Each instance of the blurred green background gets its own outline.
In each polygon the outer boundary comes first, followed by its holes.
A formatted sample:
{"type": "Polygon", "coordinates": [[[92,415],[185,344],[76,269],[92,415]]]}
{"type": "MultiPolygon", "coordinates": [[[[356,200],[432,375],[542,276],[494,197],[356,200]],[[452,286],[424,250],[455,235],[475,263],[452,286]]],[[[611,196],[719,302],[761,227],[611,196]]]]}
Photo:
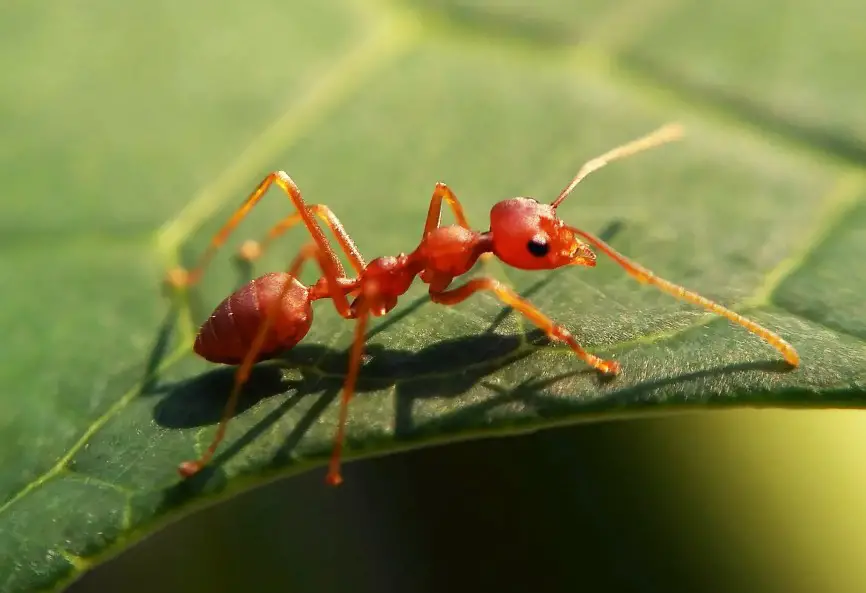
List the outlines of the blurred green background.
{"type": "Polygon", "coordinates": [[[722,411],[549,430],[527,437],[475,441],[352,463],[346,467],[344,489],[323,489],[321,474],[314,472],[265,486],[193,515],[147,539],[69,588],[76,593],[103,591],[331,591],[376,592],[509,591],[760,592],[769,593],[858,592],[866,586],[861,554],[866,537],[862,460],[866,444],[866,423],[859,412],[722,411]]]}
{"type": "MultiPolygon", "coordinates": [[[[39,5],[13,0],[0,8],[1,122],[0,272],[5,349],[0,378],[10,388],[0,402],[4,437],[32,444],[0,451],[4,484],[24,485],[43,472],[50,446],[65,451],[90,419],[115,401],[150,350],[166,306],[156,285],[166,265],[195,256],[221,220],[264,171],[283,167],[297,177],[308,199],[333,206],[368,257],[409,249],[407,220],[421,226],[432,184],[441,179],[458,188],[473,222],[482,226],[488,205],[508,195],[554,195],[585,158],[673,118],[687,122],[700,149],[674,148],[594,181],[568,211],[595,232],[622,212],[630,213],[624,239],[635,257],[684,238],[665,262],[680,280],[701,279],[728,303],[747,298],[778,259],[813,229],[822,200],[845,174],[855,173],[848,206],[864,189],[859,174],[866,159],[865,4],[854,0],[655,0],[499,2],[448,0],[210,3],[199,0],[116,3],[105,0],[50,1],[39,5]],[[727,282],[734,256],[713,262],[728,246],[705,249],[700,237],[722,238],[740,212],[750,253],[739,278],[727,282]],[[704,198],[731,219],[701,214],[704,198]],[[380,217],[384,204],[394,208],[390,225],[380,217]]],[[[447,445],[347,464],[343,488],[326,489],[318,470],[262,486],[175,522],[91,571],[69,588],[76,593],[108,591],[611,591],[863,592],[865,427],[859,411],[717,411],[546,430],[526,436],[447,445]]],[[[785,307],[842,333],[862,351],[866,314],[854,282],[866,251],[862,206],[847,218],[851,228],[780,296],[785,307]],[[832,266],[839,249],[855,266],[832,266]]],[[[597,343],[611,331],[622,340],[692,320],[667,301],[600,269],[598,285],[645,315],[606,326],[609,307],[594,294],[567,301],[558,292],[538,297],[597,343]],[[600,301],[574,312],[579,298],[600,301]]],[[[113,480],[123,480],[129,466],[176,460],[172,441],[163,453],[119,451],[113,480]]],[[[227,261],[202,286],[205,310],[223,297],[234,273],[227,261]]],[[[263,228],[287,207],[274,198],[257,213],[251,228],[263,228]]],[[[863,399],[863,373],[848,379],[848,398],[863,399]]],[[[108,434],[148,437],[147,428],[122,424],[108,434]]],[[[494,317],[498,306],[488,303],[471,309],[494,317]]],[[[321,343],[333,328],[325,324],[311,339],[321,343]]],[[[408,341],[438,324],[433,316],[408,341]]],[[[267,262],[283,263],[290,246],[267,262]]],[[[3,525],[7,536],[28,525],[3,525]]],[[[25,545],[11,563],[31,556],[25,545]]],[[[523,289],[535,281],[515,276],[523,289]]]]}

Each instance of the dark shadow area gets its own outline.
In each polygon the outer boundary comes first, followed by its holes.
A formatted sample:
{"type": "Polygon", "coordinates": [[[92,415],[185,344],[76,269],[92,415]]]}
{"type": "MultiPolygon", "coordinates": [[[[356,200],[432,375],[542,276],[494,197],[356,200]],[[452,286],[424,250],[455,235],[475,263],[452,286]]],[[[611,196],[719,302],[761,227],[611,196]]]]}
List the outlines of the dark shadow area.
{"type": "MultiPolygon", "coordinates": [[[[741,372],[758,371],[773,373],[783,373],[792,372],[792,368],[782,361],[774,360],[766,360],[722,365],[649,381],[615,390],[602,398],[586,401],[546,397],[541,391],[555,382],[556,378],[530,383],[521,389],[523,399],[532,404],[541,415],[555,418],[567,414],[601,412],[628,406],[630,410],[655,407],[666,404],[646,398],[653,391],[667,386],[741,372]]],[[[696,401],[694,405],[719,405],[732,398],[713,398],[709,400],[696,401]]],[[[732,405],[744,405],[740,399],[733,398],[732,405]]],[[[686,406],[688,403],[676,402],[676,406],[686,406]]]]}
{"type": "Polygon", "coordinates": [[[443,20],[450,31],[456,30],[483,37],[492,41],[496,39],[523,43],[546,48],[567,47],[573,46],[578,40],[578,33],[561,24],[537,18],[530,14],[503,14],[468,5],[441,1],[421,3],[413,0],[411,4],[414,11],[443,20]]]}
{"type": "Polygon", "coordinates": [[[173,300],[166,315],[159,327],[155,341],[146,361],[140,391],[142,394],[151,392],[157,389],[157,383],[159,379],[157,372],[167,353],[173,337],[175,328],[177,327],[179,310],[177,301],[173,300]]]}
{"type": "MultiPolygon", "coordinates": [[[[534,328],[524,334],[502,335],[487,333],[437,341],[418,351],[413,351],[389,348],[381,344],[369,344],[365,349],[365,361],[362,366],[359,381],[377,388],[389,386],[401,381],[424,380],[446,376],[466,374],[471,375],[479,368],[494,370],[526,355],[520,351],[524,342],[535,342],[547,339],[542,331],[534,328]]],[[[281,358],[288,366],[313,360],[321,371],[329,375],[339,375],[340,381],[345,374],[348,363],[348,354],[317,345],[299,345],[281,358]]]]}
{"type": "MultiPolygon", "coordinates": [[[[529,419],[517,424],[535,424],[540,419],[558,420],[568,415],[597,413],[651,408],[663,405],[674,405],[682,409],[689,406],[744,405],[743,401],[737,398],[716,398],[691,404],[682,402],[671,404],[650,400],[646,396],[655,390],[665,386],[740,372],[759,371],[778,373],[791,372],[791,368],[783,361],[762,361],[724,365],[655,380],[610,391],[599,397],[586,400],[567,398],[550,394],[546,390],[560,381],[579,375],[593,374],[598,386],[615,386],[618,377],[603,376],[582,365],[573,371],[542,379],[530,378],[509,389],[482,380],[480,384],[498,394],[485,401],[465,407],[458,411],[427,422],[405,437],[418,438],[426,434],[436,434],[464,429],[468,425],[484,423],[487,414],[501,406],[517,402],[533,411],[529,419]]],[[[866,401],[861,399],[861,403],[866,407],[866,401]]],[[[760,405],[757,401],[749,405],[760,405]]]]}
{"type": "Polygon", "coordinates": [[[618,219],[614,219],[596,235],[606,243],[611,243],[616,236],[622,231],[625,226],[625,222],[618,219]]]}
{"type": "Polygon", "coordinates": [[[657,85],[661,85],[672,89],[688,101],[723,111],[773,134],[793,139],[802,144],[817,147],[857,165],[866,164],[866,145],[852,137],[845,136],[843,130],[834,131],[823,126],[807,124],[773,111],[771,106],[744,97],[722,87],[708,85],[693,81],[668,69],[643,55],[636,53],[628,53],[622,60],[622,64],[625,68],[657,85]]]}
{"type": "Polygon", "coordinates": [[[403,320],[418,310],[424,305],[431,302],[429,295],[426,294],[417,298],[407,305],[402,305],[397,309],[393,311],[379,323],[368,331],[366,335],[366,340],[369,340],[389,327],[403,320]]]}
{"type": "MultiPolygon", "coordinates": [[[[303,396],[299,391],[293,394],[236,440],[218,450],[210,463],[193,476],[180,481],[171,487],[164,490],[162,500],[157,515],[167,512],[181,504],[205,492],[217,492],[227,485],[228,480],[221,466],[264,433],[299,402],[303,396]]],[[[313,423],[336,396],[336,391],[328,397],[321,397],[292,429],[286,439],[283,447],[277,455],[284,465],[282,450],[290,452],[313,423]]],[[[213,405],[213,410],[221,414],[222,410],[213,405]]],[[[277,465],[277,458],[272,462],[277,465]]]]}
{"type": "MultiPolygon", "coordinates": [[[[487,376],[531,354],[533,350],[521,347],[522,341],[547,340],[541,331],[534,329],[523,336],[500,336],[488,333],[435,343],[416,353],[374,346],[358,380],[356,396],[390,387],[395,387],[394,437],[396,441],[411,441],[433,434],[465,432],[468,427],[489,423],[488,414],[503,406],[517,402],[530,411],[517,424],[535,424],[544,419],[558,420],[567,415],[653,407],[667,404],[645,397],[655,390],[670,385],[740,372],[757,371],[779,373],[791,371],[785,363],[774,360],[723,365],[616,389],[617,377],[604,376],[575,359],[575,369],[552,377],[528,379],[508,389],[484,380],[487,376]],[[490,389],[492,396],[418,425],[412,412],[416,401],[429,398],[447,399],[460,396],[477,385],[490,389]],[[557,382],[579,375],[587,375],[607,393],[597,398],[575,399],[552,395],[546,391],[557,382]],[[459,368],[454,367],[453,360],[462,362],[459,368]]],[[[238,415],[266,397],[288,394],[288,399],[230,446],[220,450],[210,467],[211,475],[219,466],[268,429],[304,397],[317,397],[316,402],[293,428],[272,461],[275,467],[290,461],[292,452],[312,424],[342,393],[347,354],[316,345],[301,344],[278,360],[255,367],[238,405],[238,415]],[[283,371],[292,368],[301,370],[300,380],[282,380],[283,371]],[[319,362],[315,368],[306,366],[312,359],[319,362]]],[[[153,419],[162,426],[176,428],[213,425],[219,421],[234,380],[234,367],[222,367],[168,388],[167,394],[155,407],[153,419]]],[[[726,398],[695,402],[699,405],[725,404],[726,398]]],[[[742,405],[742,400],[734,399],[731,404],[742,405]]]]}
{"type": "MultiPolygon", "coordinates": [[[[265,398],[288,394],[286,401],[246,431],[242,437],[219,449],[212,462],[198,474],[168,490],[162,507],[167,509],[202,492],[219,490],[226,480],[220,466],[266,431],[304,397],[317,397],[316,401],[293,427],[270,463],[274,466],[286,465],[294,449],[315,421],[341,395],[348,358],[347,353],[314,344],[300,344],[278,359],[255,366],[243,390],[235,415],[241,414],[265,398]],[[283,380],[284,371],[295,368],[301,371],[300,380],[283,380]]],[[[416,353],[370,345],[355,392],[360,398],[367,392],[411,381],[411,397],[399,396],[395,432],[398,437],[413,434],[411,412],[413,398],[430,397],[454,398],[470,389],[483,377],[530,353],[520,350],[521,335],[504,337],[490,334],[435,343],[416,353]],[[435,381],[425,381],[420,375],[442,375],[435,381]],[[461,360],[464,372],[454,368],[454,360],[461,360]]],[[[234,383],[236,367],[221,366],[190,379],[171,384],[166,382],[154,387],[148,393],[164,395],[154,408],[153,418],[159,425],[169,428],[185,428],[216,425],[221,418],[234,383]]],[[[545,339],[543,333],[534,329],[525,339],[545,339]]]]}
{"type": "MultiPolygon", "coordinates": [[[[169,394],[158,402],[154,409],[154,419],[159,425],[169,428],[189,428],[214,424],[219,421],[235,380],[235,367],[222,366],[204,373],[196,377],[179,383],[161,385],[158,391],[169,394]]],[[[281,369],[270,365],[262,364],[253,368],[248,382],[244,385],[243,394],[238,403],[236,414],[240,414],[267,397],[286,392],[292,385],[283,381],[281,369]]]]}
{"type": "Polygon", "coordinates": [[[159,393],[161,389],[159,370],[169,352],[172,345],[179,318],[179,301],[175,298],[171,298],[165,315],[159,324],[151,347],[143,363],[134,363],[112,375],[109,381],[110,392],[124,393],[134,389],[141,395],[159,393]]]}
{"type": "Polygon", "coordinates": [[[251,281],[255,278],[254,266],[253,262],[243,258],[236,254],[232,257],[232,262],[236,270],[237,278],[235,285],[235,291],[251,281]]]}
{"type": "MultiPolygon", "coordinates": [[[[192,322],[195,326],[193,329],[197,331],[199,323],[206,319],[209,313],[203,303],[200,292],[197,285],[181,289],[166,288],[168,297],[176,307],[181,307],[181,300],[188,309],[192,322]]],[[[189,255],[189,246],[184,246],[178,251],[179,264],[188,270],[197,260],[189,255]]]]}
{"type": "Polygon", "coordinates": [[[639,399],[643,395],[653,390],[677,383],[708,378],[715,376],[737,372],[758,371],[778,374],[792,372],[794,369],[784,361],[777,359],[773,360],[767,360],[737,363],[680,374],[674,377],[667,377],[642,383],[638,385],[620,390],[616,392],[616,399],[623,403],[639,399]]]}
{"type": "MultiPolygon", "coordinates": [[[[533,330],[524,336],[501,336],[487,334],[437,342],[418,352],[391,349],[375,344],[367,348],[367,362],[363,365],[356,389],[358,395],[406,382],[412,382],[415,397],[454,397],[471,388],[479,379],[529,354],[529,350],[521,350],[522,340],[546,339],[540,330],[533,330]],[[455,360],[460,360],[460,366],[455,367],[455,360]]],[[[314,344],[300,344],[278,359],[255,366],[245,386],[238,407],[238,415],[265,398],[289,392],[298,397],[335,390],[339,392],[342,388],[348,361],[347,353],[314,344]],[[283,373],[290,369],[300,369],[301,380],[283,380],[283,373]]],[[[162,385],[158,391],[167,394],[154,408],[154,421],[169,428],[185,428],[211,425],[219,421],[234,381],[236,367],[223,366],[175,384],[162,385]]]]}

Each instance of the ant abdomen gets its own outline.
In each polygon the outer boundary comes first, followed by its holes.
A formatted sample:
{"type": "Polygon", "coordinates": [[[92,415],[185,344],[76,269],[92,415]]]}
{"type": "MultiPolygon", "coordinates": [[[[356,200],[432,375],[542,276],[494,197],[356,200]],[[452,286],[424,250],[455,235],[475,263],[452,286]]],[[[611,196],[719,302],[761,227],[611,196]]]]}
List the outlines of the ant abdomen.
{"type": "Polygon", "coordinates": [[[227,364],[239,364],[249,352],[261,325],[275,301],[282,294],[282,302],[272,320],[256,361],[266,360],[292,347],[302,340],[309,330],[314,319],[308,288],[286,273],[269,273],[254,279],[223,300],[215,309],[209,318],[203,323],[195,340],[194,349],[196,353],[211,362],[227,364]],[[292,286],[285,287],[288,280],[292,286]]]}

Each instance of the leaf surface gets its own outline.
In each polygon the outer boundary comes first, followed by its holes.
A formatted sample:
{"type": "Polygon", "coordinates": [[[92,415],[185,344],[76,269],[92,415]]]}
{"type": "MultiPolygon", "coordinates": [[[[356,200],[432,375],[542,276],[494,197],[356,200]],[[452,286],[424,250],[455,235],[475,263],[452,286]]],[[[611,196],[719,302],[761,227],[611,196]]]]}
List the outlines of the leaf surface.
{"type": "MultiPolygon", "coordinates": [[[[160,295],[161,275],[178,260],[190,264],[236,205],[270,170],[287,169],[311,203],[326,203],[337,213],[367,258],[411,250],[417,242],[434,184],[441,179],[457,192],[473,225],[484,227],[492,203],[517,194],[552,200],[584,161],[673,119],[687,124],[687,140],[613,165],[589,178],[559,210],[567,222],[607,237],[616,248],[663,276],[734,308],[778,332],[797,347],[804,365],[787,373],[774,350],[746,331],[635,282],[602,255],[598,268],[529,274],[492,262],[475,270],[507,282],[568,329],[592,352],[620,361],[623,373],[607,382],[487,294],[450,308],[430,304],[421,285],[412,288],[395,311],[372,324],[360,386],[349,415],[348,459],[453,440],[534,430],[557,424],[722,406],[862,406],[866,378],[866,317],[863,310],[866,204],[861,149],[866,127],[856,106],[864,88],[851,83],[852,52],[863,46],[841,10],[790,10],[784,28],[743,47],[724,27],[766,28],[777,7],[721,2],[707,13],[700,2],[590,2],[570,12],[552,0],[525,6],[463,1],[376,5],[256,2],[239,8],[159,2],[138,14],[93,0],[87,6],[42,13],[17,4],[0,26],[5,87],[0,109],[14,142],[4,143],[0,275],[4,287],[0,414],[0,590],[13,592],[55,588],[173,517],[269,478],[321,466],[330,451],[352,329],[327,303],[316,303],[314,328],[300,346],[256,370],[212,470],[187,484],[177,480],[176,463],[196,456],[210,440],[232,382],[232,369],[207,364],[190,354],[191,337],[216,304],[244,279],[230,260],[234,249],[290,212],[290,203],[273,190],[241,227],[179,311],[160,295]],[[794,41],[813,38],[811,54],[794,41]]],[[[256,272],[283,269],[306,238],[298,228],[256,264],[256,272]]]]}

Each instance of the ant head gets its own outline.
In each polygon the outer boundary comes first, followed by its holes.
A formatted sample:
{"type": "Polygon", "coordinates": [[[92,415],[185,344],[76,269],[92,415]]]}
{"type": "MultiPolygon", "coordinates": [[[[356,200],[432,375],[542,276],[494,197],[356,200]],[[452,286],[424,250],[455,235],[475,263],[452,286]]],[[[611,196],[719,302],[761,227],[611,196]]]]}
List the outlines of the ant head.
{"type": "Polygon", "coordinates": [[[499,202],[492,208],[490,216],[490,233],[492,240],[492,251],[503,262],[513,267],[526,270],[553,269],[566,265],[595,266],[597,258],[588,245],[576,237],[572,231],[557,217],[554,205],[541,203],[531,198],[513,198],[499,202]]]}
{"type": "Polygon", "coordinates": [[[589,246],[576,236],[575,232],[556,216],[556,209],[586,176],[611,162],[680,138],[684,129],[678,124],[668,124],[647,135],[613,149],[585,163],[565,189],[549,204],[543,204],[531,198],[514,198],[498,202],[491,211],[491,223],[489,237],[493,253],[506,264],[517,268],[531,270],[552,269],[567,265],[595,266],[596,258],[589,246]]]}

